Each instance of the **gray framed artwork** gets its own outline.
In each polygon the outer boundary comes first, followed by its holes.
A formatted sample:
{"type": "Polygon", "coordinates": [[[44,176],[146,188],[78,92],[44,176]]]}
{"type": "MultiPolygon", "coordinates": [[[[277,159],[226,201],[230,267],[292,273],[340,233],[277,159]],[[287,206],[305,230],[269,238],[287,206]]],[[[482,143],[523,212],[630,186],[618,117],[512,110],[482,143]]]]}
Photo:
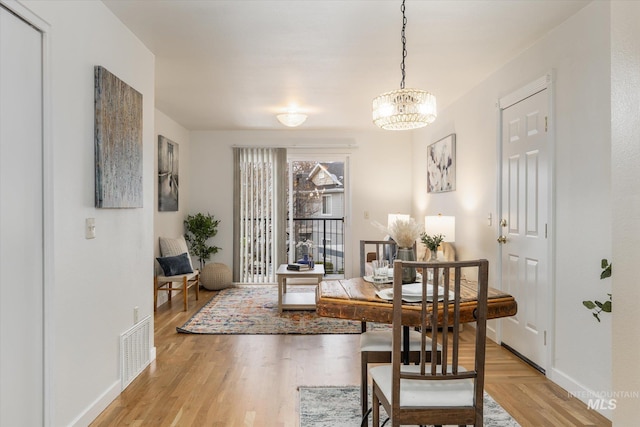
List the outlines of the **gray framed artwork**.
{"type": "Polygon", "coordinates": [[[178,144],[159,134],[158,139],[158,211],[178,211],[179,181],[179,157],[178,144]]]}
{"type": "Polygon", "coordinates": [[[427,147],[427,191],[430,193],[436,193],[452,191],[456,189],[456,176],[455,145],[456,141],[455,134],[450,134],[427,147]]]}
{"type": "Polygon", "coordinates": [[[95,208],[143,208],[142,155],[142,116],[143,106],[142,94],[137,91],[101,66],[94,67],[95,86],[95,127],[94,131],[95,157],[95,208]]]}

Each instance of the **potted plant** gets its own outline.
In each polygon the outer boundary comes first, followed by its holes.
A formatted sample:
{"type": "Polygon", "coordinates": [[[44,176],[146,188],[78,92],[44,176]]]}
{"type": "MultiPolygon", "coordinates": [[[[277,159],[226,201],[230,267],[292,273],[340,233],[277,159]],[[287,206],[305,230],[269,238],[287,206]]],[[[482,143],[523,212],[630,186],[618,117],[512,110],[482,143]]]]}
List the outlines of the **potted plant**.
{"type": "Polygon", "coordinates": [[[214,216],[208,213],[206,214],[198,213],[194,215],[188,215],[184,221],[184,225],[186,230],[185,239],[191,253],[199,258],[201,272],[206,260],[210,258],[212,254],[215,254],[221,249],[216,246],[211,246],[207,244],[208,239],[217,235],[217,228],[219,224],[220,220],[215,220],[214,216]]]}
{"type": "Polygon", "coordinates": [[[431,236],[426,233],[422,233],[421,238],[422,243],[429,249],[431,254],[430,261],[437,261],[437,250],[439,246],[444,240],[444,235],[438,234],[431,236]]]}

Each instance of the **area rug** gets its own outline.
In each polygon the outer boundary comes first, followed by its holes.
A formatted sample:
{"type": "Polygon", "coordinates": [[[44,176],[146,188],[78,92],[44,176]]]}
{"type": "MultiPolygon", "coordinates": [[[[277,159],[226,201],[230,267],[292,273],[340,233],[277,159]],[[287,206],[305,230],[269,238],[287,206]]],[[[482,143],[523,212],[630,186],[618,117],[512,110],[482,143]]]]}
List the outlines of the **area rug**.
{"type": "MultiPolygon", "coordinates": [[[[361,416],[359,386],[323,387],[301,387],[299,389],[299,399],[300,427],[335,427],[360,426],[361,416]]],[[[519,425],[494,399],[485,392],[484,397],[484,427],[519,427],[519,425]]],[[[381,407],[381,422],[387,418],[386,412],[381,407]]],[[[371,426],[371,416],[369,416],[369,426],[371,426]]]]}
{"type": "MultiPolygon", "coordinates": [[[[221,291],[216,295],[186,323],[176,330],[181,333],[202,334],[246,334],[251,335],[274,334],[355,334],[361,332],[361,322],[355,321],[323,317],[319,316],[313,310],[301,311],[284,311],[281,315],[277,310],[278,288],[274,285],[239,285],[221,291]]],[[[314,288],[310,286],[305,286],[307,292],[313,292],[314,288]]]]}

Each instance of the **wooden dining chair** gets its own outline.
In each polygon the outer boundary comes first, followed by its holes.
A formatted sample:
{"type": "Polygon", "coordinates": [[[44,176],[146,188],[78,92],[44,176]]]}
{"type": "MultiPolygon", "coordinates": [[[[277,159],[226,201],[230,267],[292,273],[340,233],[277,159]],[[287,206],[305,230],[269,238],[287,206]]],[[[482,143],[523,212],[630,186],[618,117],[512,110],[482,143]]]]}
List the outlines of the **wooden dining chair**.
{"type": "MultiPolygon", "coordinates": [[[[369,364],[380,363],[391,363],[392,339],[392,333],[391,329],[383,329],[367,330],[366,322],[363,322],[360,340],[361,366],[361,408],[363,417],[367,415],[369,409],[368,400],[368,368],[369,364]]],[[[393,240],[379,241],[372,241],[360,240],[361,267],[361,275],[365,276],[365,264],[379,257],[383,258],[395,253],[396,244],[393,240]],[[375,248],[375,252],[367,252],[367,249],[372,249],[375,248]]],[[[421,334],[415,330],[409,330],[409,354],[407,360],[411,363],[415,363],[419,361],[420,351],[421,334]]],[[[438,358],[440,357],[440,351],[437,352],[438,358]]]]}
{"type": "Polygon", "coordinates": [[[396,242],[392,240],[360,240],[360,276],[363,277],[367,275],[368,270],[371,270],[370,263],[374,260],[387,259],[391,265],[396,252],[396,242]]]}
{"type": "MultiPolygon", "coordinates": [[[[370,371],[373,390],[373,426],[379,426],[381,403],[391,419],[391,426],[410,425],[468,425],[481,426],[483,422],[483,398],[488,282],[488,260],[428,263],[396,260],[394,264],[393,303],[393,343],[391,364],[373,367],[370,371]],[[403,365],[401,360],[402,308],[402,267],[412,267],[422,274],[422,300],[420,304],[421,334],[421,361],[416,365],[403,365]],[[478,290],[477,297],[475,347],[472,362],[463,367],[460,363],[461,344],[459,330],[460,318],[461,280],[463,267],[468,280],[477,272],[478,290]],[[434,357],[430,360],[426,355],[429,350],[434,351],[441,345],[442,359],[439,364],[434,357]],[[435,325],[453,327],[442,327],[441,335],[434,333],[430,338],[425,332],[435,325]],[[433,286],[440,282],[442,286],[433,286]]],[[[465,353],[464,360],[470,360],[470,355],[465,353]]]]}
{"type": "MultiPolygon", "coordinates": [[[[388,330],[370,330],[361,333],[360,341],[361,363],[361,403],[362,415],[366,416],[369,410],[368,401],[368,368],[369,364],[391,363],[392,359],[392,329],[388,330]]],[[[421,333],[413,329],[409,329],[409,354],[407,359],[408,363],[418,363],[420,359],[420,346],[422,337],[421,333]]],[[[427,358],[430,360],[432,354],[430,350],[427,353],[427,358]]],[[[437,354],[437,360],[440,360],[441,353],[438,349],[437,354]]]]}

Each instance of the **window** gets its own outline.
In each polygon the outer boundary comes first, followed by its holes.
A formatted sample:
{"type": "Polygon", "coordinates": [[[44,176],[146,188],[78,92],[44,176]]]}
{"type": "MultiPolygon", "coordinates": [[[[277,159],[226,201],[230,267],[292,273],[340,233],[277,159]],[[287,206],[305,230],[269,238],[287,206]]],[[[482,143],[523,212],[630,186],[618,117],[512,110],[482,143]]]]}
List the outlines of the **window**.
{"type": "Polygon", "coordinates": [[[323,195],[322,198],[322,214],[325,215],[331,215],[332,213],[332,199],[331,195],[323,195]]]}
{"type": "Polygon", "coordinates": [[[289,241],[288,260],[293,261],[303,258],[305,249],[299,244],[308,240],[314,243],[310,251],[317,263],[323,263],[327,274],[339,276],[344,274],[345,268],[345,192],[346,158],[308,153],[294,153],[288,152],[288,205],[289,209],[288,236],[289,241]]]}

